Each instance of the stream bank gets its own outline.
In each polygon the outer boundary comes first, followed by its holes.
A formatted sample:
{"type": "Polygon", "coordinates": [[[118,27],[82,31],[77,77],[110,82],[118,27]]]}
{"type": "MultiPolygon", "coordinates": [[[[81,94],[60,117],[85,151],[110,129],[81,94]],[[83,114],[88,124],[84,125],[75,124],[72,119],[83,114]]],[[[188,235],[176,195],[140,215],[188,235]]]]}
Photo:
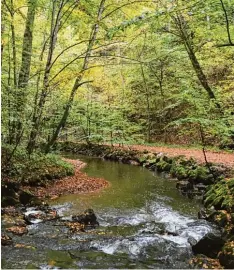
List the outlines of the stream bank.
{"type": "MultiPolygon", "coordinates": [[[[27,232],[21,236],[6,232],[12,238],[13,244],[2,247],[2,268],[18,269],[37,268],[43,269],[74,268],[90,269],[94,268],[135,269],[141,268],[168,269],[182,269],[191,267],[188,261],[194,258],[192,246],[206,235],[213,234],[220,235],[217,227],[204,220],[197,220],[197,213],[200,205],[180,194],[173,184],[174,180],[168,179],[139,166],[130,166],[119,162],[105,161],[99,158],[91,158],[68,154],[70,158],[83,160],[87,165],[83,170],[90,177],[105,178],[112,184],[99,192],[88,194],[69,194],[47,202],[51,205],[43,208],[27,208],[21,209],[21,213],[31,219],[56,218],[35,224],[26,225],[27,232]],[[98,227],[83,231],[73,223],[72,217],[89,208],[93,209],[99,223],[98,227]],[[65,224],[68,220],[69,224],[65,224]]],[[[3,233],[10,226],[7,215],[4,215],[3,233]]]]}
{"type": "Polygon", "coordinates": [[[183,156],[169,157],[161,153],[153,153],[146,150],[142,151],[127,149],[121,149],[114,147],[99,145],[94,145],[78,144],[69,142],[60,143],[56,146],[63,151],[80,154],[100,157],[107,160],[118,161],[128,164],[145,167],[152,171],[167,174],[176,179],[175,184],[182,194],[190,198],[197,198],[203,202],[204,208],[198,214],[199,218],[205,219],[215,223],[221,228],[223,242],[213,255],[213,259],[218,258],[222,265],[226,268],[234,268],[234,239],[233,235],[234,229],[234,201],[233,197],[234,191],[234,185],[233,172],[232,168],[217,164],[198,164],[193,158],[187,159],[183,156]]]}
{"type": "MultiPolygon", "coordinates": [[[[149,266],[156,268],[189,268],[188,260],[190,260],[190,267],[199,268],[221,268],[217,256],[225,268],[233,268],[233,242],[232,238],[233,232],[232,210],[229,196],[225,202],[221,201],[220,197],[214,196],[205,201],[210,213],[205,210],[199,212],[203,220],[196,220],[196,214],[199,209],[199,204],[185,197],[201,197],[206,190],[200,193],[192,191],[180,190],[185,196],[180,196],[174,187],[181,181],[190,181],[183,179],[171,178],[170,173],[174,170],[178,175],[188,173],[189,169],[193,171],[203,166],[192,160],[188,161],[182,157],[172,158],[159,153],[142,152],[117,149],[104,146],[89,146],[72,144],[66,148],[60,145],[61,149],[71,153],[79,153],[122,162],[110,162],[99,159],[87,159],[88,166],[84,169],[88,176],[111,180],[111,185],[100,193],[84,194],[70,194],[56,199],[50,202],[53,207],[49,213],[53,217],[54,210],[63,209],[69,206],[60,217],[76,214],[79,209],[83,212],[82,205],[94,207],[101,227],[88,232],[80,232],[72,236],[66,226],[57,226],[56,219],[48,220],[36,225],[28,225],[22,224],[22,212],[39,210],[20,209],[21,219],[13,215],[13,227],[21,226],[22,230],[14,228],[18,236],[14,236],[14,246],[11,245],[4,247],[4,263],[7,268],[17,267],[22,268],[30,266],[26,260],[21,261],[25,256],[25,251],[30,252],[33,260],[37,261],[37,268],[41,266],[40,262],[45,262],[45,257],[51,259],[43,267],[64,266],[66,262],[70,262],[69,266],[73,268],[79,267],[83,268],[102,267],[113,261],[113,268],[145,268],[149,266]],[[209,220],[213,222],[217,220],[222,228],[228,225],[221,236],[216,227],[211,224],[209,220]],[[209,251],[208,255],[199,247],[199,243],[209,251]],[[17,261],[11,264],[12,259],[8,254],[13,254],[17,261]],[[193,257],[193,253],[197,254],[202,253],[206,255],[193,257]],[[85,262],[82,258],[84,253],[88,259],[85,262]],[[216,217],[218,213],[223,215],[222,219],[216,217]],[[121,163],[131,164],[136,166],[129,166],[121,163]],[[114,180],[110,177],[114,171],[114,180]],[[94,258],[94,265],[89,263],[94,258]],[[143,255],[136,261],[139,254],[143,255]],[[170,259],[170,254],[176,255],[170,259]],[[177,164],[180,169],[176,171],[177,164]],[[58,238],[62,236],[62,242],[58,238]],[[213,208],[209,209],[211,203],[213,208]],[[53,255],[54,250],[57,255],[53,255]],[[215,249],[213,248],[216,241],[215,249]]],[[[232,185],[231,179],[225,180],[219,171],[219,181],[214,179],[214,184],[204,184],[210,191],[210,195],[215,194],[224,186],[228,195],[232,185]]],[[[195,180],[201,182],[202,177],[198,169],[195,180]]],[[[70,157],[76,159],[80,157],[75,154],[70,157]]],[[[8,243],[11,239],[5,239],[8,243]]]]}
{"type": "Polygon", "coordinates": [[[88,164],[79,160],[75,160],[64,158],[64,161],[73,165],[74,167],[74,173],[72,176],[68,176],[53,182],[45,186],[38,187],[26,186],[25,188],[31,192],[36,197],[41,199],[46,198],[55,199],[59,196],[70,194],[77,194],[97,192],[109,185],[109,182],[102,178],[93,177],[89,177],[89,176],[80,170],[88,164]]]}

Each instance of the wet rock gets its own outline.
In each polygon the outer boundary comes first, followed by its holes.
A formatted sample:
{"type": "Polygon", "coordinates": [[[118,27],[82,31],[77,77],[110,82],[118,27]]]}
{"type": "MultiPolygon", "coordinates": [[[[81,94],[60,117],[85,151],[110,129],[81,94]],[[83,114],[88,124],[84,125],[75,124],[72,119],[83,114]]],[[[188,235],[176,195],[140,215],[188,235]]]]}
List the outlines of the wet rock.
{"type": "Polygon", "coordinates": [[[200,209],[198,213],[198,219],[207,219],[208,215],[207,210],[205,209],[200,209]]]}
{"type": "Polygon", "coordinates": [[[199,183],[194,186],[200,191],[205,192],[207,187],[207,186],[201,183],[199,183]]]}
{"type": "Polygon", "coordinates": [[[6,234],[1,234],[1,245],[5,246],[10,245],[13,243],[12,238],[6,234]]]}
{"type": "Polygon", "coordinates": [[[46,214],[43,212],[39,210],[31,210],[33,211],[29,211],[25,213],[24,218],[28,225],[29,224],[35,224],[40,223],[44,221],[46,217],[46,214]]]}
{"type": "Polygon", "coordinates": [[[48,209],[44,211],[38,210],[32,210],[28,211],[24,214],[24,218],[28,225],[29,224],[35,224],[51,220],[57,219],[59,217],[56,210],[50,209],[48,209]]]}
{"type": "Polygon", "coordinates": [[[130,160],[127,162],[131,165],[138,166],[140,165],[139,162],[138,162],[135,160],[130,160]]]}
{"type": "Polygon", "coordinates": [[[10,232],[16,235],[22,236],[24,234],[28,233],[28,229],[26,227],[22,226],[13,226],[11,227],[6,229],[7,232],[10,232]]]}
{"type": "Polygon", "coordinates": [[[162,235],[166,235],[177,236],[180,234],[177,232],[170,231],[162,229],[162,231],[161,229],[158,233],[162,235]]]}
{"type": "Polygon", "coordinates": [[[156,159],[154,158],[155,159],[151,159],[147,160],[145,164],[144,163],[144,167],[149,168],[151,169],[153,165],[154,166],[156,167],[156,159]]]}
{"type": "Polygon", "coordinates": [[[187,192],[193,188],[193,186],[190,182],[186,180],[181,180],[183,181],[178,181],[176,185],[176,188],[182,191],[183,192],[187,192]]]}
{"type": "Polygon", "coordinates": [[[195,187],[195,188],[192,189],[187,191],[187,192],[184,193],[187,194],[188,198],[193,198],[197,200],[201,200],[202,202],[204,192],[199,190],[195,187]]]}
{"type": "Polygon", "coordinates": [[[206,235],[199,241],[196,244],[192,246],[192,249],[195,254],[203,254],[207,256],[215,259],[218,253],[222,248],[224,244],[224,241],[221,236],[221,233],[218,231],[214,232],[211,232],[206,235]]]}
{"type": "Polygon", "coordinates": [[[97,220],[97,218],[93,210],[94,209],[89,209],[85,210],[83,214],[78,215],[74,216],[72,216],[72,221],[82,224],[87,225],[94,226],[98,226],[99,224],[97,220]]]}

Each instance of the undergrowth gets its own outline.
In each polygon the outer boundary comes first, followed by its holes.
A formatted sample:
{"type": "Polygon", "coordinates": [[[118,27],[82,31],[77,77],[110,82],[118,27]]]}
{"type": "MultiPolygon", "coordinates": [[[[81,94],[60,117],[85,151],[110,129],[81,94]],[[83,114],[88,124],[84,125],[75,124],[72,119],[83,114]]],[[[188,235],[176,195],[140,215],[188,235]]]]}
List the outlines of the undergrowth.
{"type": "Polygon", "coordinates": [[[22,184],[39,185],[45,184],[46,181],[54,179],[58,179],[68,175],[72,175],[74,173],[74,169],[72,165],[68,163],[58,156],[53,154],[44,154],[39,152],[35,152],[29,156],[27,152],[24,148],[19,148],[15,151],[13,157],[11,154],[13,150],[12,146],[6,145],[2,145],[2,180],[9,182],[17,182],[22,184]]]}

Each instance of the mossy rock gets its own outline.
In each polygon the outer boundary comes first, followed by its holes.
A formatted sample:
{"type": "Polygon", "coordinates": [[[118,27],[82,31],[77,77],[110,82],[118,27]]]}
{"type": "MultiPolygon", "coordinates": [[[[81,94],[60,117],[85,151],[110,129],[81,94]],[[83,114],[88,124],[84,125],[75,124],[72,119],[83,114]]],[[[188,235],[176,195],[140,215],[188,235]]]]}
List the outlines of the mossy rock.
{"type": "Polygon", "coordinates": [[[167,162],[162,158],[158,163],[156,163],[157,170],[160,172],[164,172],[163,171],[169,172],[172,166],[171,164],[167,162]]]}
{"type": "Polygon", "coordinates": [[[178,165],[175,163],[174,162],[171,166],[171,168],[170,172],[172,175],[173,176],[178,178],[178,180],[180,180],[187,179],[188,177],[188,170],[187,168],[180,165],[178,165]]]}
{"type": "Polygon", "coordinates": [[[212,173],[211,175],[207,167],[199,166],[194,169],[189,170],[188,172],[188,176],[189,180],[190,180],[196,183],[202,183],[206,185],[208,185],[214,183],[214,179],[212,173]]]}
{"type": "Polygon", "coordinates": [[[138,162],[139,160],[140,164],[142,164],[146,163],[147,160],[146,157],[142,156],[140,157],[138,157],[138,162]]]}
{"type": "Polygon", "coordinates": [[[211,185],[205,195],[205,199],[204,202],[205,206],[213,206],[218,210],[226,210],[230,213],[234,213],[234,195],[233,197],[234,192],[234,188],[232,184],[233,183],[233,179],[222,179],[222,180],[213,185],[211,185]]]}
{"type": "Polygon", "coordinates": [[[152,167],[156,168],[156,159],[149,159],[151,160],[147,160],[144,164],[144,167],[149,168],[153,169],[152,168],[152,167]]]}
{"type": "Polygon", "coordinates": [[[167,163],[172,164],[173,163],[173,159],[166,156],[164,156],[160,159],[166,162],[167,163]]]}
{"type": "Polygon", "coordinates": [[[147,160],[147,164],[148,162],[151,166],[152,165],[156,163],[156,158],[151,159],[147,160]]]}

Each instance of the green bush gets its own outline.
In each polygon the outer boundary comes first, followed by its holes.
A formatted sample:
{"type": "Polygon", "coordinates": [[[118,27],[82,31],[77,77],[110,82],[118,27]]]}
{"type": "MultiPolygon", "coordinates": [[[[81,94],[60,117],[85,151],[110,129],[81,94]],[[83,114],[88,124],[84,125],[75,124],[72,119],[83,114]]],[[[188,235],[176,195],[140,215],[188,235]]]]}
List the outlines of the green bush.
{"type": "Polygon", "coordinates": [[[29,156],[24,148],[18,148],[15,152],[13,157],[12,157],[9,162],[9,158],[12,152],[12,147],[8,145],[4,145],[2,148],[2,177],[4,182],[4,179],[9,179],[14,182],[18,182],[26,184],[33,184],[38,185],[45,184],[46,180],[58,179],[74,173],[74,169],[72,165],[64,160],[58,155],[50,154],[46,155],[40,152],[36,152],[29,156]]]}

